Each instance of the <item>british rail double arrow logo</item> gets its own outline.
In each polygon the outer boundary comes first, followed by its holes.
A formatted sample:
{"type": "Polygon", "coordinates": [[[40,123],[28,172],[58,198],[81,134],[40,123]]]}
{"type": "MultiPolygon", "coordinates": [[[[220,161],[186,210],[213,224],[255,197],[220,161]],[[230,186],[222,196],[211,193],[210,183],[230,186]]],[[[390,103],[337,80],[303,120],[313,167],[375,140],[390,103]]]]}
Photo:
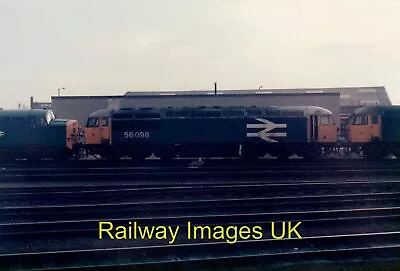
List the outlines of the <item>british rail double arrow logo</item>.
{"type": "Polygon", "coordinates": [[[276,124],[272,122],[265,119],[259,118],[255,119],[260,122],[262,123],[252,124],[247,124],[247,129],[255,129],[264,128],[264,129],[256,133],[247,133],[247,137],[258,137],[268,142],[279,142],[269,137],[286,137],[288,133],[284,132],[277,132],[273,133],[269,132],[271,131],[278,128],[287,128],[287,124],[276,124]]]}

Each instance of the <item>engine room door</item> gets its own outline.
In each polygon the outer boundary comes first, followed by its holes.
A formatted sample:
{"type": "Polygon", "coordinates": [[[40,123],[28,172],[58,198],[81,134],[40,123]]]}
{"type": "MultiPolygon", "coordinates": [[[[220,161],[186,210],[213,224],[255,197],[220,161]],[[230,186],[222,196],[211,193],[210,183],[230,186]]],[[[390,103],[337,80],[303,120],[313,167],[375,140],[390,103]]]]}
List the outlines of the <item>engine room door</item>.
{"type": "Polygon", "coordinates": [[[318,138],[318,117],[314,115],[310,116],[310,140],[312,141],[316,141],[318,138]]]}

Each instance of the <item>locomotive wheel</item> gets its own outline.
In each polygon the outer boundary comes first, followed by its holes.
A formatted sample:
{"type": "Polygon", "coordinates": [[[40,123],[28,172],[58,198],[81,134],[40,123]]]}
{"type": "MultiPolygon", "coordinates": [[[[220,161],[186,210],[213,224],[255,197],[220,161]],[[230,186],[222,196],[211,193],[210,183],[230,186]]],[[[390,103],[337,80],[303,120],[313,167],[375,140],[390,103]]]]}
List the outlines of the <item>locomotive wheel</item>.
{"type": "Polygon", "coordinates": [[[163,161],[172,161],[177,155],[174,149],[173,148],[168,146],[155,153],[157,157],[158,157],[163,161]]]}
{"type": "Polygon", "coordinates": [[[41,157],[37,155],[31,154],[27,156],[27,158],[26,156],[27,160],[32,161],[40,161],[41,159],[41,157]]]}
{"type": "Polygon", "coordinates": [[[11,154],[1,153],[0,156],[0,162],[10,162],[16,159],[16,157],[15,156],[11,154]]]}
{"type": "Polygon", "coordinates": [[[363,151],[364,157],[368,160],[377,160],[382,159],[387,155],[386,151],[382,148],[375,144],[374,144],[372,145],[371,145],[364,147],[362,151],[363,151]]]}
{"type": "Polygon", "coordinates": [[[305,151],[304,156],[303,156],[305,160],[310,161],[316,160],[316,159],[320,158],[322,154],[322,150],[319,148],[315,146],[313,147],[307,148],[305,151]]]}
{"type": "Polygon", "coordinates": [[[54,156],[53,155],[53,160],[57,162],[63,162],[68,161],[69,155],[67,154],[61,153],[61,154],[54,156]]]}
{"type": "Polygon", "coordinates": [[[257,151],[254,149],[248,147],[244,147],[244,150],[243,148],[241,158],[247,161],[254,161],[259,159],[259,155],[257,151]]]}
{"type": "Polygon", "coordinates": [[[145,158],[149,156],[150,155],[148,155],[141,153],[136,153],[138,154],[134,154],[130,156],[132,160],[132,161],[137,162],[143,161],[145,158]]]}
{"type": "Polygon", "coordinates": [[[166,154],[162,154],[159,156],[162,161],[173,161],[173,160],[176,156],[171,153],[164,153],[166,154]]]}
{"type": "Polygon", "coordinates": [[[304,156],[304,159],[308,161],[312,161],[316,159],[316,157],[310,153],[306,153],[304,156]]]}
{"type": "Polygon", "coordinates": [[[371,152],[367,152],[363,154],[365,155],[364,156],[366,160],[373,161],[380,160],[384,158],[386,156],[382,153],[375,153],[371,152]]]}
{"type": "Polygon", "coordinates": [[[303,157],[304,159],[308,161],[312,161],[317,159],[321,157],[321,153],[315,150],[313,151],[306,151],[303,157]]]}
{"type": "Polygon", "coordinates": [[[380,157],[373,153],[368,152],[364,152],[364,158],[369,161],[375,161],[380,159],[380,157]]]}
{"type": "Polygon", "coordinates": [[[259,156],[255,153],[250,153],[242,155],[242,157],[241,158],[246,161],[255,161],[259,159],[259,156]]]}
{"type": "Polygon", "coordinates": [[[277,151],[279,152],[276,155],[277,159],[280,161],[285,161],[289,159],[290,153],[287,149],[282,149],[277,151]]]}
{"type": "Polygon", "coordinates": [[[108,154],[101,155],[102,160],[113,161],[119,160],[120,158],[115,154],[110,153],[108,154]]]}
{"type": "Polygon", "coordinates": [[[277,156],[277,160],[281,161],[285,161],[289,159],[289,154],[287,153],[279,153],[277,156]]]}

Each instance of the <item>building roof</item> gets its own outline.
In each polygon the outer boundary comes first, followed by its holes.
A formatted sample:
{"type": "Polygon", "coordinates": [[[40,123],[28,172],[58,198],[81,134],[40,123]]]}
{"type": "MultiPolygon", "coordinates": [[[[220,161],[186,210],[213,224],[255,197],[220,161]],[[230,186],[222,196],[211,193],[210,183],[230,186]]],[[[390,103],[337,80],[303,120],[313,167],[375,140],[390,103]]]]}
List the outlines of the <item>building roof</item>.
{"type": "Polygon", "coordinates": [[[124,96],[192,96],[215,95],[260,95],[264,94],[266,95],[270,94],[277,95],[282,95],[305,94],[318,94],[335,93],[339,93],[339,91],[325,91],[321,89],[259,89],[255,90],[249,89],[244,89],[240,90],[217,90],[217,94],[212,90],[207,90],[171,91],[129,91],[124,94],[124,96]]]}
{"type": "MultiPolygon", "coordinates": [[[[130,94],[110,96],[51,96],[52,100],[65,99],[125,99],[148,98],[158,98],[162,97],[166,98],[171,97],[195,97],[197,96],[202,97],[206,97],[216,95],[210,92],[188,91],[178,91],[175,93],[166,93],[162,92],[129,92],[130,94]]],[[[327,93],[319,92],[306,92],[302,93],[292,92],[275,92],[271,93],[267,91],[247,92],[240,92],[228,91],[222,92],[222,91],[217,93],[217,96],[235,97],[236,96],[258,96],[262,95],[283,96],[291,96],[299,94],[306,95],[313,95],[311,96],[320,95],[331,95],[335,96],[341,94],[338,92],[325,92],[327,93]]]]}
{"type": "MultiPolygon", "coordinates": [[[[340,93],[340,102],[341,106],[354,106],[373,105],[377,104],[382,105],[392,105],[384,86],[376,86],[374,87],[351,87],[329,88],[308,88],[286,89],[261,89],[253,90],[255,89],[235,90],[218,90],[217,95],[236,95],[279,94],[283,95],[287,94],[291,95],[296,94],[311,94],[315,95],[317,94],[340,93]]],[[[178,96],[195,95],[215,95],[214,91],[210,90],[194,90],[192,91],[156,91],[158,92],[150,91],[129,91],[125,93],[125,96],[131,96],[135,97],[142,96],[173,96],[180,95],[178,96]]]]}
{"type": "MultiPolygon", "coordinates": [[[[311,95],[315,95],[340,94],[340,103],[342,107],[355,107],[371,105],[391,105],[391,102],[384,86],[373,86],[369,87],[351,87],[329,88],[306,88],[284,89],[256,89],[228,90],[217,90],[217,96],[238,96],[242,95],[246,96],[259,95],[292,95],[296,94],[311,95]]],[[[157,98],[161,96],[165,97],[184,96],[208,96],[215,95],[214,90],[200,90],[178,91],[129,91],[122,95],[92,96],[52,96],[51,98],[55,100],[60,99],[110,99],[133,98],[143,97],[150,98],[157,98]]]]}

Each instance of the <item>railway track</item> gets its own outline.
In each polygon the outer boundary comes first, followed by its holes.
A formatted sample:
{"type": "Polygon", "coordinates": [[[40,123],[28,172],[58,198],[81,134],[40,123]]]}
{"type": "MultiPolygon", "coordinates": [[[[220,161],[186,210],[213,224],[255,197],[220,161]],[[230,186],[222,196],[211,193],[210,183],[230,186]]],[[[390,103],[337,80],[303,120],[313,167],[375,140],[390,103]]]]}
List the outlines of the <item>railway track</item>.
{"type": "MultiPolygon", "coordinates": [[[[219,167],[196,170],[184,168],[180,174],[179,168],[139,169],[134,167],[119,169],[129,177],[121,179],[104,173],[113,173],[114,168],[94,168],[86,172],[77,168],[29,169],[9,168],[0,178],[0,236],[2,243],[0,250],[0,266],[5,269],[61,269],[122,267],[152,270],[168,268],[190,270],[201,267],[225,266],[229,271],[229,267],[253,264],[263,266],[273,264],[278,265],[289,259],[292,264],[308,261],[333,261],[342,260],[391,259],[397,262],[400,249],[400,181],[394,173],[389,177],[376,175],[368,177],[348,177],[336,168],[347,168],[347,165],[330,165],[337,175],[323,178],[311,175],[306,178],[292,178],[290,174],[281,175],[279,180],[264,177],[264,169],[256,167],[242,170],[224,168],[225,172],[219,167]],[[134,221],[144,226],[164,226],[180,227],[180,231],[172,245],[169,239],[134,239],[118,240],[107,238],[99,239],[99,221],[125,226],[134,221]],[[193,225],[212,228],[220,226],[224,229],[231,227],[262,227],[262,238],[237,238],[234,244],[228,243],[227,232],[224,238],[204,238],[188,239],[189,221],[193,225]],[[301,222],[298,231],[302,238],[275,240],[271,234],[272,221],[277,225],[287,221],[301,222]],[[148,173],[158,177],[150,181],[136,176],[136,170],[143,174],[148,173]],[[72,176],[72,172],[78,175],[69,183],[62,176],[72,176]],[[38,174],[38,178],[30,179],[31,174],[38,174]],[[12,183],[12,175],[20,181],[12,183]],[[107,176],[99,181],[99,175],[107,176]],[[242,175],[237,173],[249,171],[242,175]],[[198,173],[200,177],[193,178],[198,173]]],[[[382,163],[385,172],[390,173],[396,164],[382,163]]],[[[305,172],[315,169],[306,165],[304,170],[299,166],[305,172]]]]}
{"type": "Polygon", "coordinates": [[[391,158],[373,161],[358,159],[345,158],[337,159],[324,159],[311,161],[307,161],[303,159],[291,159],[284,161],[273,159],[261,159],[249,161],[232,158],[219,158],[201,159],[200,161],[196,158],[185,158],[183,159],[177,159],[170,161],[164,161],[157,159],[149,159],[141,161],[125,160],[112,161],[100,160],[72,160],[61,162],[49,160],[45,160],[33,161],[25,160],[9,162],[0,162],[0,168],[18,168],[23,169],[39,167],[43,168],[46,167],[69,168],[69,167],[86,169],[92,167],[97,168],[106,167],[104,168],[119,167],[175,167],[184,168],[188,166],[193,166],[200,165],[204,167],[227,167],[227,166],[244,168],[261,167],[270,167],[274,168],[276,166],[285,167],[298,166],[312,168],[324,165],[329,167],[334,166],[345,167],[349,165],[369,165],[373,166],[388,165],[400,165],[400,159],[391,158]]]}
{"type": "Polygon", "coordinates": [[[283,240],[278,242],[269,240],[253,241],[242,241],[235,244],[235,250],[232,249],[232,245],[222,242],[215,242],[191,244],[135,247],[113,248],[90,250],[76,250],[30,253],[24,253],[0,255],[0,260],[4,266],[15,268],[21,267],[21,262],[36,269],[42,268],[37,263],[38,258],[45,262],[51,262],[52,264],[42,269],[50,269],[56,266],[64,266],[70,268],[91,268],[125,266],[146,266],[151,267],[166,264],[175,265],[185,263],[194,263],[197,267],[211,262],[220,266],[228,261],[230,266],[234,262],[252,261],[256,259],[260,261],[276,261],[280,258],[296,258],[300,260],[315,259],[322,260],[332,260],[343,259],[345,255],[352,258],[370,259],[371,256],[398,257],[400,250],[400,232],[389,232],[385,233],[378,233],[343,235],[317,236],[298,240],[294,249],[292,240],[283,240]],[[87,258],[90,254],[90,259],[80,266],[71,265],[71,259],[78,259],[87,258]],[[238,255],[235,251],[244,251],[238,255]],[[356,245],[343,245],[344,244],[358,244],[356,245]],[[342,245],[337,247],[338,243],[342,245]],[[335,245],[334,249],[330,248],[335,245]]]}
{"type": "Polygon", "coordinates": [[[188,164],[184,167],[164,165],[152,166],[132,166],[106,167],[91,167],[87,168],[75,167],[46,167],[16,168],[10,167],[0,169],[0,183],[33,182],[31,183],[42,182],[56,183],[60,184],[64,182],[70,183],[75,182],[82,184],[95,180],[98,182],[103,181],[107,183],[111,181],[131,183],[133,179],[136,183],[141,180],[148,184],[154,181],[158,183],[161,181],[174,183],[178,179],[185,181],[204,182],[208,181],[223,180],[228,181],[232,179],[236,181],[242,180],[246,182],[250,180],[256,182],[261,180],[264,181],[268,179],[275,180],[279,179],[283,176],[287,178],[299,179],[307,177],[319,177],[321,180],[329,176],[340,174],[343,177],[361,177],[363,178],[371,176],[397,176],[400,172],[400,163],[396,162],[376,163],[357,163],[335,164],[320,164],[310,165],[301,163],[287,164],[282,163],[263,165],[254,165],[247,167],[241,164],[238,166],[218,165],[198,166],[194,167],[188,164]]]}

